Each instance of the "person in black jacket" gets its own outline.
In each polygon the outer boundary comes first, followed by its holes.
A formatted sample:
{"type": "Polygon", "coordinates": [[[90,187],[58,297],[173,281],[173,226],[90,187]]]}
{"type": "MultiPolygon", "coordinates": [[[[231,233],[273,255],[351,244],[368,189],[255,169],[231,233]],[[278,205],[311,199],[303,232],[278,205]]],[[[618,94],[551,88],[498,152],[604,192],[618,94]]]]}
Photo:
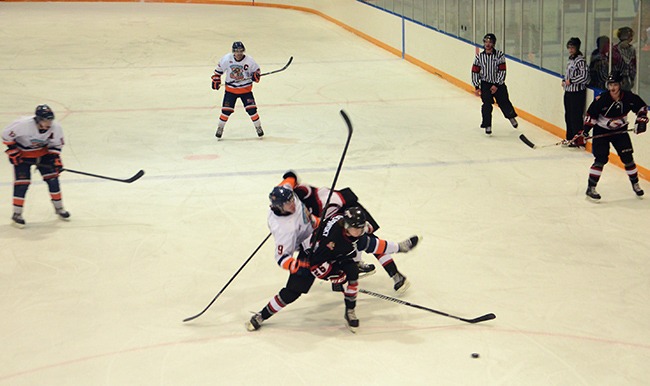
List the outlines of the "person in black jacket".
{"type": "Polygon", "coordinates": [[[645,132],[648,120],[647,113],[647,104],[637,95],[629,91],[621,90],[622,75],[617,72],[612,72],[609,76],[606,84],[608,91],[592,102],[587,111],[583,131],[576,136],[573,141],[581,137],[588,137],[591,129],[593,128],[592,154],[594,155],[594,161],[590,169],[586,194],[588,198],[595,200],[601,200],[601,195],[597,193],[596,188],[604,166],[609,160],[610,143],[617,152],[624,166],[636,196],[643,196],[644,192],[639,184],[638,172],[633,156],[633,149],[628,130],[627,114],[631,111],[637,114],[634,131],[636,135],[645,132]]]}

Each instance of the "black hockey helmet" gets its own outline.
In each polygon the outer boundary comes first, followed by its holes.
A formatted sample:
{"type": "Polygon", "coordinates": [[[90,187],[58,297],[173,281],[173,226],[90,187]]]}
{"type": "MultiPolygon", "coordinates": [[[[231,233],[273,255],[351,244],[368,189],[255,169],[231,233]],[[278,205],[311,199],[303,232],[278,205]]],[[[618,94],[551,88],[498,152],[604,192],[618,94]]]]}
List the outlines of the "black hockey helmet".
{"type": "Polygon", "coordinates": [[[364,228],[366,223],[366,217],[365,213],[361,208],[357,207],[349,207],[344,212],[344,222],[346,228],[364,228]]]}
{"type": "Polygon", "coordinates": [[[281,208],[285,203],[291,201],[293,198],[293,191],[285,186],[275,186],[269,195],[269,199],[271,203],[271,207],[281,208]]]}
{"type": "Polygon", "coordinates": [[[567,44],[567,48],[570,46],[572,46],[576,48],[578,50],[580,50],[581,44],[581,40],[577,37],[572,37],[568,40],[567,44]]]}
{"type": "Polygon", "coordinates": [[[491,33],[487,33],[483,38],[484,43],[486,41],[484,40],[489,40],[494,44],[496,44],[497,39],[495,35],[496,34],[491,33]]]}
{"type": "Polygon", "coordinates": [[[44,104],[42,105],[38,105],[35,110],[35,116],[37,120],[52,120],[56,117],[55,116],[52,110],[48,105],[44,104]]]}
{"type": "Polygon", "coordinates": [[[621,83],[623,79],[621,73],[617,71],[614,71],[610,73],[606,81],[606,85],[610,84],[611,83],[621,83]]]}
{"type": "Polygon", "coordinates": [[[243,52],[245,51],[245,47],[243,43],[240,41],[234,41],[232,45],[232,51],[234,52],[239,51],[243,52]]]}

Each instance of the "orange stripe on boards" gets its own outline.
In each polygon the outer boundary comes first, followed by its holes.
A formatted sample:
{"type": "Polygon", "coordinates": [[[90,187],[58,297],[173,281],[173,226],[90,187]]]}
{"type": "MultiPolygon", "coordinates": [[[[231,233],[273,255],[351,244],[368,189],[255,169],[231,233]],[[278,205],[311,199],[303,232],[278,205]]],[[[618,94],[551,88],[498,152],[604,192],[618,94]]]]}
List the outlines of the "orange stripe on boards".
{"type": "MultiPolygon", "coordinates": [[[[252,6],[293,10],[309,13],[319,16],[364,39],[397,56],[402,57],[401,50],[396,49],[383,42],[317,10],[305,7],[282,4],[273,4],[248,1],[208,0],[110,0],[113,2],[123,2],[127,3],[134,2],[196,4],[234,5],[239,6],[252,6]]],[[[464,81],[462,81],[442,71],[405,53],[404,59],[416,65],[433,74],[442,78],[460,88],[473,93],[474,89],[472,85],[464,81]]],[[[561,138],[565,137],[565,131],[552,124],[523,111],[516,109],[517,113],[521,118],[530,122],[546,131],[551,133],[561,138]]],[[[650,181],[650,171],[644,167],[637,165],[640,178],[650,181]]],[[[624,166],[617,155],[610,153],[610,162],[620,167],[624,166]]],[[[61,0],[48,0],[52,2],[87,2],[92,0],[81,0],[77,1],[61,0]]],[[[2,0],[8,2],[39,2],[39,0],[2,0]]],[[[587,144],[587,150],[590,150],[590,144],[587,144]]],[[[476,46],[476,52],[481,51],[476,46]]]]}

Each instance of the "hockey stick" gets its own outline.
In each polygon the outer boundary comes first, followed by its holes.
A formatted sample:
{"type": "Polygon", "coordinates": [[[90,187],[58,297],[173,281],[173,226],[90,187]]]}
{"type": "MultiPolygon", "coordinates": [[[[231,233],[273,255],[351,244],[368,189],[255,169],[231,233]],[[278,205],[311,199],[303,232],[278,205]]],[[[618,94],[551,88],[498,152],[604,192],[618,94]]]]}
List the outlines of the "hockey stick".
{"type": "MultiPolygon", "coordinates": [[[[260,74],[260,78],[262,76],[273,74],[276,73],[283,71],[292,63],[293,57],[292,55],[289,60],[285,65],[285,66],[279,69],[272,71],[260,74]]],[[[243,80],[249,80],[253,78],[251,78],[246,78],[243,80]]]]}
{"type": "Polygon", "coordinates": [[[363,289],[359,289],[359,292],[385,300],[391,301],[400,304],[408,306],[438,314],[444,316],[452,318],[465,322],[473,324],[491,320],[496,318],[496,315],[492,313],[489,313],[473,319],[468,319],[456,316],[429,308],[411,303],[398,299],[377,293],[363,289]]]}
{"type": "Polygon", "coordinates": [[[316,240],[326,222],[325,220],[327,212],[331,199],[333,193],[339,176],[341,171],[342,166],[350,143],[353,132],[353,127],[351,122],[347,114],[344,110],[340,110],[340,114],[341,114],[346,124],[348,131],[348,133],[345,145],[329,192],[324,206],[322,207],[323,211],[321,214],[321,220],[318,227],[314,233],[313,232],[314,237],[311,243],[310,248],[313,252],[313,247],[315,246],[316,240]]]}
{"type": "MultiPolygon", "coordinates": [[[[552,144],[540,145],[541,146],[536,145],[531,141],[523,134],[519,135],[519,139],[532,149],[536,149],[540,148],[556,146],[561,145],[569,145],[574,143],[574,139],[570,140],[563,140],[552,144]]],[[[627,130],[610,133],[601,134],[585,137],[584,138],[585,141],[590,139],[606,137],[620,134],[628,132],[633,131],[633,129],[627,129],[627,130]]]]}
{"type": "Polygon", "coordinates": [[[281,68],[276,70],[260,74],[260,76],[264,76],[267,75],[272,74],[283,71],[292,63],[293,57],[292,55],[289,60],[284,67],[281,68]]]}
{"type": "Polygon", "coordinates": [[[272,233],[269,233],[266,237],[253,252],[248,258],[235,273],[225,285],[217,294],[209,304],[199,313],[193,316],[184,319],[183,322],[187,322],[197,318],[207,311],[217,299],[231,283],[235,278],[243,269],[270,237],[272,233]]]}
{"type": "MultiPolygon", "coordinates": [[[[61,168],[60,171],[66,171],[87,176],[125,183],[131,183],[139,179],[145,174],[144,170],[139,170],[136,174],[131,177],[127,179],[121,179],[100,175],[65,168],[61,168]]],[[[32,164],[38,167],[43,167],[48,168],[53,170],[56,168],[52,165],[40,164],[32,164]]]]}

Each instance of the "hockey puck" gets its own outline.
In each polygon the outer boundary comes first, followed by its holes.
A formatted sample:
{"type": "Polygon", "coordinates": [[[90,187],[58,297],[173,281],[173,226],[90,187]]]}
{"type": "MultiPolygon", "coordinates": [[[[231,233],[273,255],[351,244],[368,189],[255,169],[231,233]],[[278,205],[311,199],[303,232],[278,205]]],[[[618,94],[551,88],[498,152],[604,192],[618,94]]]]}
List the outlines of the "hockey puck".
{"type": "Polygon", "coordinates": [[[473,358],[479,358],[480,355],[477,353],[472,353],[471,356],[473,358]]]}

